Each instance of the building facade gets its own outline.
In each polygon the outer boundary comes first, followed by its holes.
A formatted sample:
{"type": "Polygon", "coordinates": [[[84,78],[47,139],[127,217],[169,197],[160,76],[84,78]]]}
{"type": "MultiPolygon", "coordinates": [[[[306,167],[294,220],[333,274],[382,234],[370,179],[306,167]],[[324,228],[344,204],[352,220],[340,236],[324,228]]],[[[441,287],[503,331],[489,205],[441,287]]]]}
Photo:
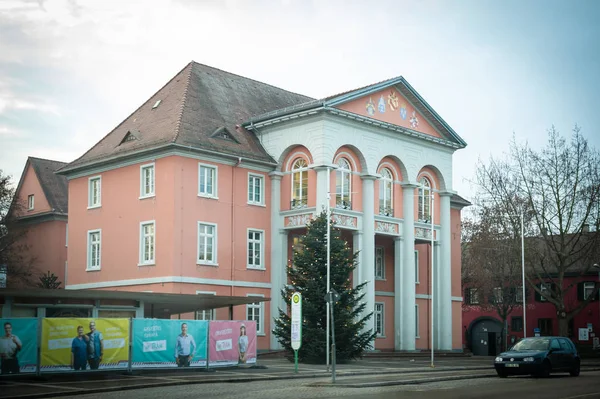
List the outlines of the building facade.
{"type": "MultiPolygon", "coordinates": [[[[24,208],[18,210],[18,226],[24,229],[24,234],[17,244],[22,246],[22,261],[25,267],[31,267],[35,277],[41,274],[54,274],[62,284],[60,288],[64,288],[67,267],[68,217],[67,178],[54,173],[67,164],[62,162],[37,158],[29,156],[17,187],[15,195],[16,200],[24,208]]],[[[10,272],[7,278],[10,286],[10,272]]]]}
{"type": "MultiPolygon", "coordinates": [[[[318,100],[192,62],[85,154],[58,172],[69,180],[69,214],[68,289],[96,289],[225,295],[270,298],[270,302],[258,302],[233,308],[233,319],[256,320],[260,350],[280,347],[271,331],[278,308],[287,308],[280,296],[280,288],[287,283],[286,268],[309,220],[329,203],[334,221],[359,257],[358,267],[351,279],[356,283],[366,281],[366,307],[374,312],[370,327],[377,331],[374,349],[407,351],[430,348],[432,322],[436,350],[462,350],[460,258],[460,210],[468,204],[452,190],[452,154],[467,145],[402,77],[318,100]]],[[[226,315],[205,312],[197,317],[221,318],[226,315]]]]}

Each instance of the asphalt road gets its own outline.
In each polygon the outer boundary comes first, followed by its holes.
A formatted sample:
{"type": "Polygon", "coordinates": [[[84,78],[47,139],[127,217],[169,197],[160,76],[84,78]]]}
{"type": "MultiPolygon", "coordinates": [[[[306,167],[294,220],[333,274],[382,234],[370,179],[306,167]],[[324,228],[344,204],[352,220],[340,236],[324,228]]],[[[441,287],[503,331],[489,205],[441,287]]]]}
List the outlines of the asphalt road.
{"type": "Polygon", "coordinates": [[[339,398],[343,397],[375,399],[402,398],[434,398],[438,399],[463,398],[500,398],[587,399],[600,398],[600,371],[588,371],[575,378],[564,375],[553,376],[549,378],[515,377],[504,379],[494,377],[438,382],[424,382],[417,384],[394,386],[382,386],[362,388],[347,386],[329,386],[325,383],[331,379],[321,378],[314,380],[281,380],[265,382],[252,382],[217,384],[190,385],[150,388],[87,395],[79,394],[77,399],[166,399],[227,398],[261,399],[282,398],[339,398]]]}

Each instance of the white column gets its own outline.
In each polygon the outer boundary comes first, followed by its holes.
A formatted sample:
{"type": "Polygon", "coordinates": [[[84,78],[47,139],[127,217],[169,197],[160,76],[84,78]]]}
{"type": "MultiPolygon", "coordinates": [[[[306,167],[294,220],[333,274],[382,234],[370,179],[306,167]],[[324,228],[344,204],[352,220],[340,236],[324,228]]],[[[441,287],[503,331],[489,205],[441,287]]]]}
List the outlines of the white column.
{"type": "MultiPolygon", "coordinates": [[[[282,247],[279,231],[283,227],[280,215],[281,187],[281,180],[282,174],[278,172],[272,172],[268,175],[271,177],[271,225],[270,229],[271,233],[270,238],[271,243],[270,248],[271,286],[270,317],[271,315],[270,326],[271,333],[275,327],[275,319],[279,317],[279,308],[285,309],[280,292],[281,287],[287,281],[282,279],[282,268],[285,275],[286,273],[286,263],[282,261],[282,253],[286,252],[287,247],[282,247]]],[[[272,332],[270,335],[270,349],[279,349],[281,346],[272,332]]]]}
{"type": "Polygon", "coordinates": [[[440,300],[440,306],[439,310],[440,314],[439,333],[440,340],[439,341],[441,350],[452,350],[452,320],[451,281],[451,215],[450,200],[453,192],[440,192],[440,235],[439,240],[440,244],[439,259],[439,272],[437,276],[440,283],[438,293],[440,300]]]}
{"type": "MultiPolygon", "coordinates": [[[[435,325],[434,330],[434,349],[441,349],[441,343],[443,327],[443,311],[442,304],[444,300],[443,296],[441,295],[440,288],[444,283],[444,282],[440,273],[441,268],[440,261],[440,241],[434,241],[434,256],[432,269],[435,274],[435,287],[432,288],[435,293],[434,314],[435,325]]],[[[438,233],[437,239],[439,239],[439,230],[438,233]]]]}
{"type": "MultiPolygon", "coordinates": [[[[362,175],[363,220],[362,233],[363,231],[363,245],[361,249],[361,264],[360,277],[361,283],[366,281],[364,302],[366,303],[365,313],[375,312],[375,292],[374,269],[375,247],[375,237],[374,200],[374,184],[375,176],[367,175],[362,175]]],[[[371,317],[364,328],[369,331],[374,331],[374,317],[371,317]]],[[[375,341],[370,343],[375,349],[375,341]]]]}
{"type": "Polygon", "coordinates": [[[395,350],[402,350],[402,332],[404,325],[402,315],[402,267],[402,253],[403,237],[395,237],[394,240],[394,332],[395,330],[394,339],[394,346],[395,350]]]}
{"type": "Polygon", "coordinates": [[[402,297],[402,301],[401,305],[402,309],[403,324],[402,335],[402,350],[415,350],[416,328],[416,318],[415,305],[416,301],[415,292],[414,244],[414,196],[417,185],[411,184],[403,184],[403,240],[402,289],[401,293],[402,297]]]}
{"type": "Polygon", "coordinates": [[[327,199],[327,194],[329,190],[327,186],[327,173],[331,171],[331,165],[321,165],[317,166],[312,166],[316,172],[317,181],[316,186],[316,213],[317,215],[324,211],[326,207],[327,199]]]}
{"type": "MultiPolygon", "coordinates": [[[[363,235],[362,231],[353,231],[353,253],[360,252],[363,246],[363,235]]],[[[360,275],[362,275],[361,270],[362,266],[361,257],[361,252],[357,258],[357,265],[353,272],[353,288],[357,288],[356,287],[361,281],[360,275]]]]}

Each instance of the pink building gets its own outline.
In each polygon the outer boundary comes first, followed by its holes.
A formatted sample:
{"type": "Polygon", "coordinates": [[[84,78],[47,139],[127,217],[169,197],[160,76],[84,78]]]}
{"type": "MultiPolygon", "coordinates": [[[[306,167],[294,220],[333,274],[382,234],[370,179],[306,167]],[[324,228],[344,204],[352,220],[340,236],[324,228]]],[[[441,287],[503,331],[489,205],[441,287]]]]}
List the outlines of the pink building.
{"type": "MultiPolygon", "coordinates": [[[[148,100],[82,156],[59,171],[69,180],[69,219],[68,288],[210,294],[270,298],[270,302],[258,302],[233,308],[233,319],[256,319],[260,350],[280,347],[271,332],[277,309],[286,307],[278,292],[287,281],[286,266],[308,220],[325,207],[329,192],[335,221],[360,257],[353,281],[367,281],[367,307],[375,312],[371,327],[378,332],[375,349],[413,350],[430,348],[431,272],[435,273],[435,348],[442,350],[462,350],[460,228],[460,211],[467,203],[452,190],[452,154],[467,145],[402,77],[317,100],[200,64],[191,62],[148,100]],[[433,215],[433,241],[430,220],[433,215]]],[[[204,312],[200,317],[229,318],[227,314],[204,312]]]]}
{"type": "MultiPolygon", "coordinates": [[[[19,219],[20,225],[28,230],[23,243],[29,248],[24,256],[24,261],[31,262],[33,267],[40,273],[54,273],[62,283],[61,287],[64,288],[67,257],[67,217],[68,213],[67,190],[67,178],[54,173],[66,165],[65,163],[51,160],[29,157],[22,173],[16,192],[16,197],[20,203],[26,205],[19,219]]],[[[9,274],[8,279],[12,278],[9,274]]]]}

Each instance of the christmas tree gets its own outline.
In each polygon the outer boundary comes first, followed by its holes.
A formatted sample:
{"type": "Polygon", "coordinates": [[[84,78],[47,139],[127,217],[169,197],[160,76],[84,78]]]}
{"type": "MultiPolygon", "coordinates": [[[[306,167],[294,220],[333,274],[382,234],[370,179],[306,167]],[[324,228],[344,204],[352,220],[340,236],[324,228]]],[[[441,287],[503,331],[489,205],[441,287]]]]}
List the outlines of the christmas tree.
{"type": "MultiPolygon", "coordinates": [[[[307,233],[301,238],[302,248],[294,252],[293,263],[287,267],[289,283],[281,292],[285,302],[289,306],[292,294],[299,291],[302,295],[302,344],[298,353],[299,361],[310,363],[325,363],[326,355],[326,305],[324,297],[327,292],[327,227],[328,219],[326,213],[322,213],[307,225],[307,233]]],[[[342,362],[352,359],[360,358],[365,350],[370,349],[375,336],[374,331],[365,331],[365,324],[372,316],[373,312],[363,315],[366,305],[362,302],[364,295],[362,290],[366,283],[359,284],[354,289],[350,278],[355,267],[357,254],[353,254],[352,250],[341,236],[341,232],[330,222],[330,287],[339,294],[339,300],[334,305],[335,337],[336,347],[336,362],[342,362]]],[[[275,328],[273,332],[285,349],[291,352],[291,318],[285,310],[279,309],[279,318],[275,320],[275,328]]]]}

